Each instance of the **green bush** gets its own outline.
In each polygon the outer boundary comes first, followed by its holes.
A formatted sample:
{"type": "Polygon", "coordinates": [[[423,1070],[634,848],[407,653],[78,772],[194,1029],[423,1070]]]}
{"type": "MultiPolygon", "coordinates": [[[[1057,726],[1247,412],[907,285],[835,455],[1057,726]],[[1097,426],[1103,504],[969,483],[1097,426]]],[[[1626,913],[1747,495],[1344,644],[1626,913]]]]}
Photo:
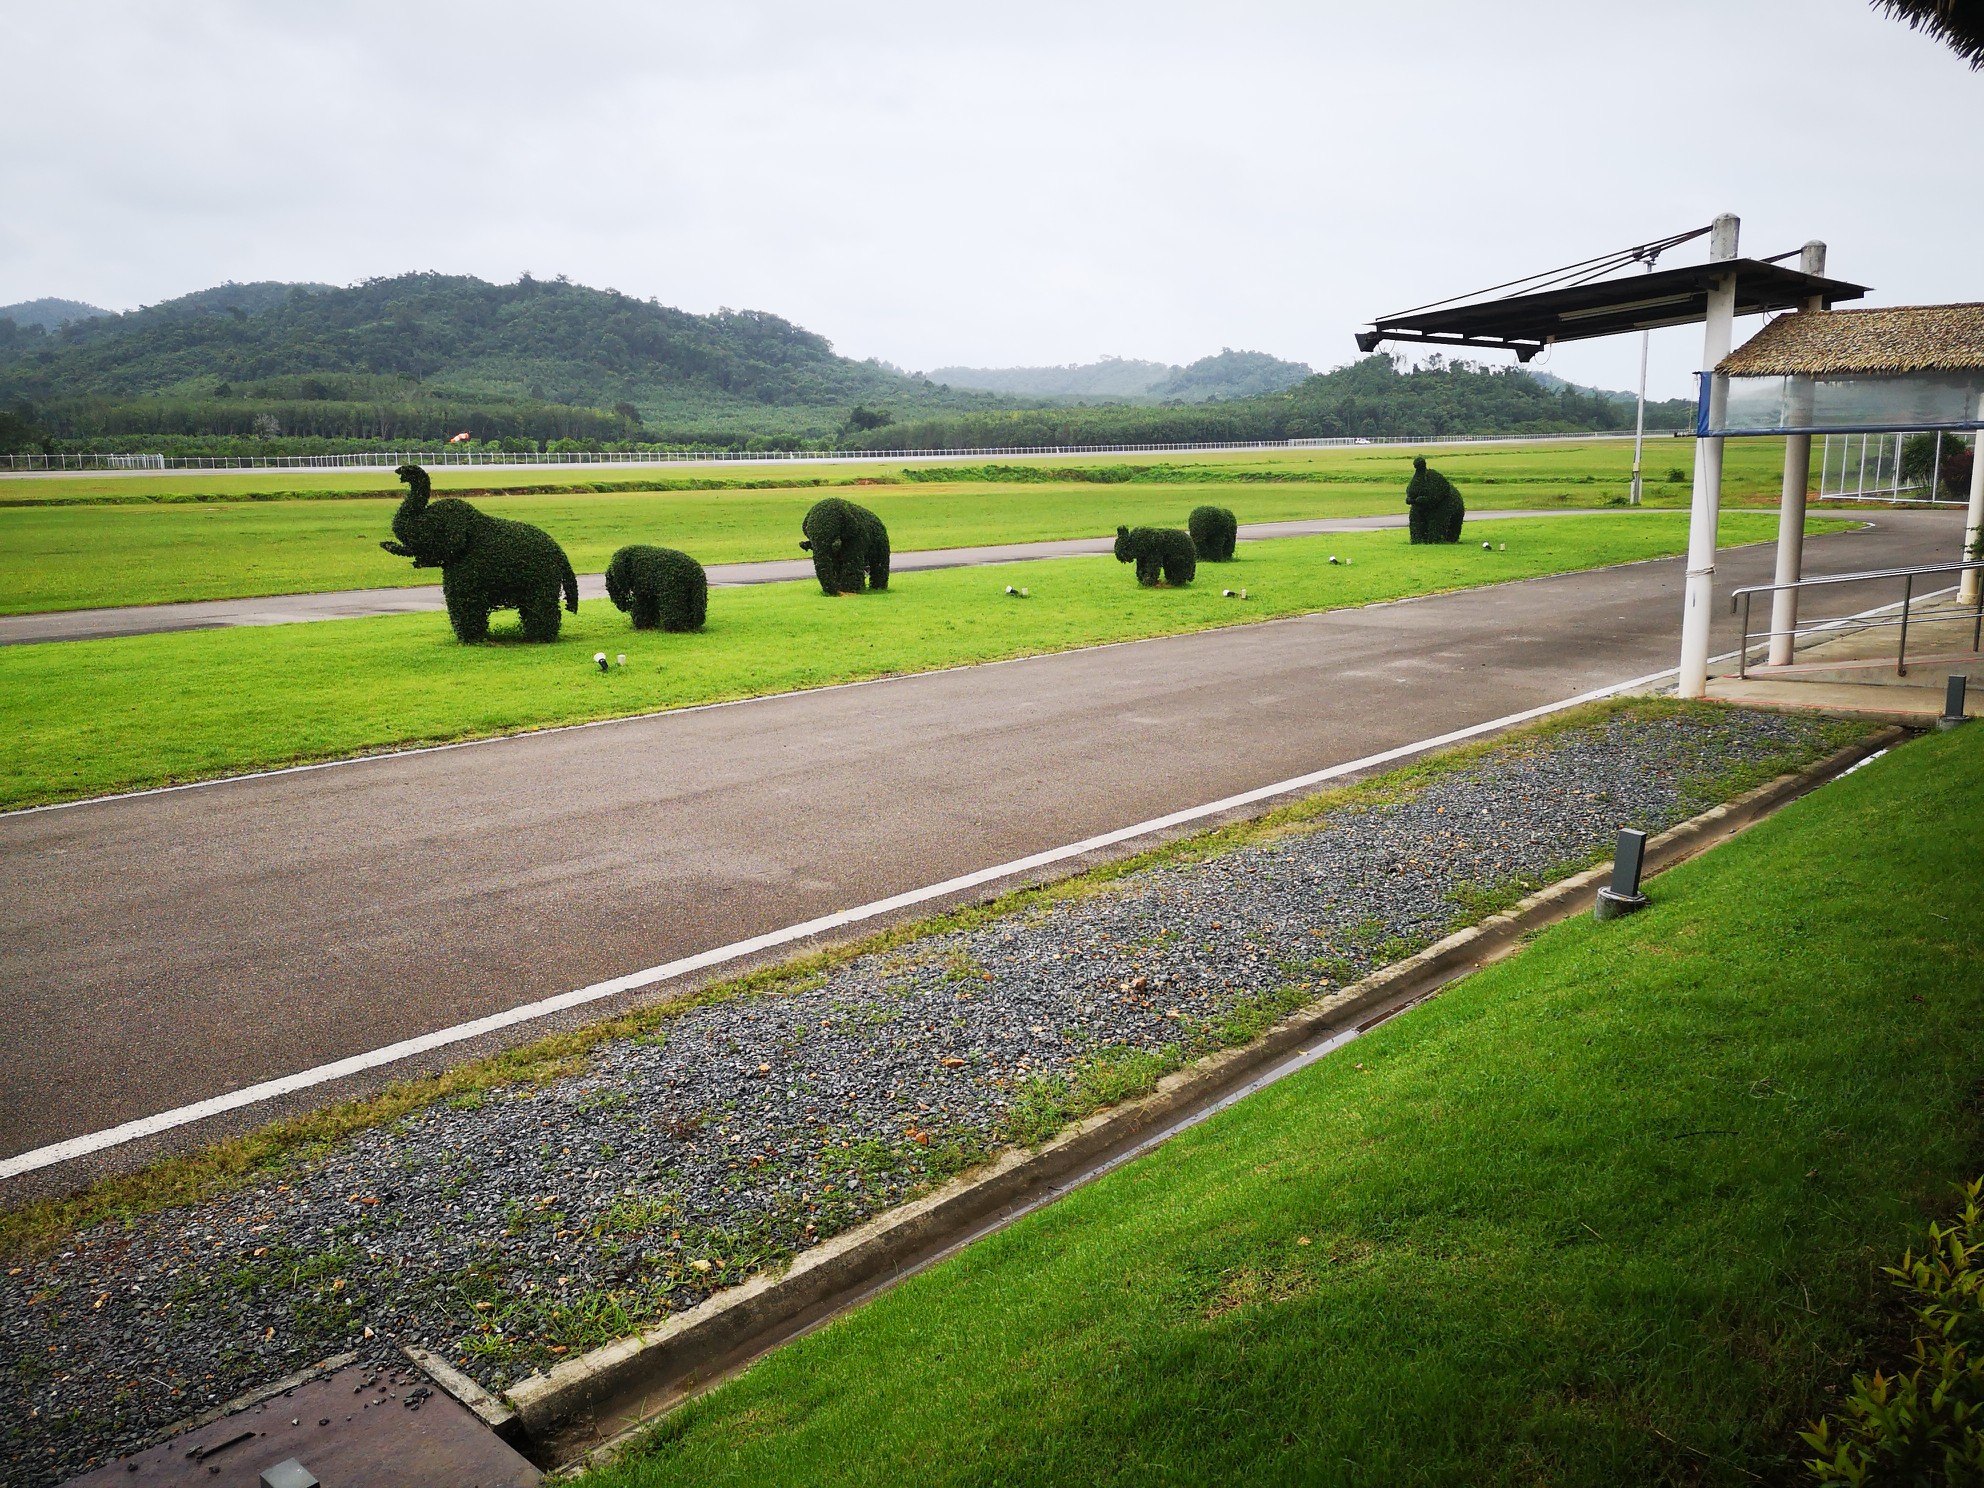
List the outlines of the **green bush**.
{"type": "Polygon", "coordinates": [[[1882,1269],[1909,1298],[1916,1330],[1904,1368],[1892,1374],[1855,1375],[1853,1391],[1837,1415],[1823,1418],[1800,1437],[1820,1455],[1806,1460],[1814,1482],[1830,1488],[1984,1483],[1984,1268],[1976,1260],[1984,1245],[1984,1178],[1966,1185],[1960,1216],[1950,1225],[1931,1224],[1924,1253],[1906,1252],[1900,1265],[1882,1269]]]}
{"type": "Polygon", "coordinates": [[[1191,534],[1181,529],[1118,526],[1113,553],[1119,562],[1135,562],[1138,584],[1152,587],[1162,580],[1174,585],[1188,585],[1195,578],[1197,553],[1191,534]]]}
{"type": "Polygon", "coordinates": [[[1409,507],[1410,542],[1415,543],[1454,543],[1459,541],[1466,508],[1459,492],[1446,477],[1428,467],[1423,457],[1414,457],[1414,473],[1408,486],[1406,499],[1409,507]]]}
{"type": "Polygon", "coordinates": [[[604,575],[609,600],[622,612],[631,612],[632,626],[638,630],[659,629],[670,632],[698,631],[706,621],[708,584],[703,566],[691,556],[678,550],[645,545],[623,546],[612,555],[604,575]]]}
{"type": "Polygon", "coordinates": [[[555,642],[560,630],[559,596],[562,589],[567,610],[578,612],[577,578],[564,551],[546,532],[532,525],[490,516],[458,497],[430,503],[431,481],[422,466],[402,464],[395,473],[409,488],[392,521],[396,541],[381,541],[380,546],[393,555],[413,558],[415,568],[439,567],[450,622],[460,642],[475,643],[486,639],[492,610],[517,608],[526,640],[555,642]]]}
{"type": "Polygon", "coordinates": [[[1211,505],[1202,505],[1192,510],[1188,517],[1187,529],[1195,548],[1198,561],[1225,562],[1233,560],[1237,536],[1237,519],[1231,510],[1211,505]]]}
{"type": "Polygon", "coordinates": [[[807,513],[801,525],[806,538],[799,545],[812,553],[816,575],[825,594],[860,593],[865,585],[877,591],[887,589],[891,554],[888,534],[880,518],[870,510],[838,497],[830,497],[817,502],[807,513]]]}

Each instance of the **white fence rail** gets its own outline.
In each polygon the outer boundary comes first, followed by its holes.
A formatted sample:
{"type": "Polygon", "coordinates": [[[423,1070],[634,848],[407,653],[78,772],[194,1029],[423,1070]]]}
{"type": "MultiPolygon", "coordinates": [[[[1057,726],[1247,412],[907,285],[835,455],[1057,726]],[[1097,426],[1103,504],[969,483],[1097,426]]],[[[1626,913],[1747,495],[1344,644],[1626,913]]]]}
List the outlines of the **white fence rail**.
{"type": "Polygon", "coordinates": [[[1881,501],[1892,504],[1906,502],[1955,505],[1965,505],[1965,496],[1944,495],[1941,465],[1943,447],[1939,441],[1928,476],[1911,478],[1901,469],[1905,434],[1862,434],[1824,435],[1820,461],[1819,496],[1821,500],[1881,501]]]}
{"type": "MultiPolygon", "coordinates": [[[[1430,446],[1538,443],[1632,439],[1632,432],[1605,431],[1584,433],[1452,436],[1377,436],[1210,443],[1129,444],[839,451],[622,451],[515,453],[496,451],[413,450],[313,456],[172,456],[158,453],[0,456],[0,474],[232,470],[389,469],[401,464],[525,468],[539,466],[831,463],[971,458],[997,456],[1075,456],[1105,454],[1153,454],[1398,445],[1430,446]]],[[[1675,437],[1692,437],[1692,431],[1675,431],[1675,437]]]]}

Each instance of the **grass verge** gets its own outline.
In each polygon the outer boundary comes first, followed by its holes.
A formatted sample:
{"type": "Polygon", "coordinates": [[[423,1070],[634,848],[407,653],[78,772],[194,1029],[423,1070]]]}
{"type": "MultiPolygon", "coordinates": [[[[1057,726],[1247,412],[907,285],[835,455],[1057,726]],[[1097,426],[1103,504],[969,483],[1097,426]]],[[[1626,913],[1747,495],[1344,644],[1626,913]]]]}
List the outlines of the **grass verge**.
{"type": "Polygon", "coordinates": [[[1416,1012],[908,1283],[668,1418],[630,1458],[585,1480],[590,1487],[807,1482],[1699,1483],[1789,1480],[1802,1453],[1795,1432],[1842,1393],[1889,1291],[1878,1271],[1975,1165],[1980,1129],[1977,1068],[1984,1053],[1984,886],[1970,869],[1972,807],[1984,789],[1984,731],[1968,729],[1915,742],[1656,881],[1654,908],[1623,923],[1567,922],[1416,1012]]]}
{"type": "MultiPolygon", "coordinates": [[[[986,904],[953,910],[674,996],[620,1016],[536,1039],[515,1049],[391,1085],[375,1095],[292,1117],[126,1174],[102,1179],[71,1195],[42,1199],[0,1213],[0,1256],[15,1257],[51,1250],[80,1229],[103,1222],[130,1222],[150,1213],[275,1180],[315,1160],[340,1140],[443,1101],[473,1107],[489,1092],[506,1087],[541,1087],[581,1071],[591,1050],[613,1040],[651,1038],[689,1009],[742,997],[779,995],[816,986],[827,971],[864,956],[885,955],[935,937],[1038,911],[1051,903],[1107,892],[1119,879],[1165,863],[1188,863],[1314,827],[1321,818],[1400,800],[1442,775],[1474,765],[1490,752],[1539,748],[1563,732],[1596,727],[1621,714],[1645,725],[1722,711],[1725,705],[1633,697],[1568,710],[1501,737],[1446,749],[1372,779],[1306,796],[1251,819],[1180,838],[1046,884],[1007,892],[986,904]]],[[[1145,1094],[1181,1057],[1175,1049],[1161,1059],[1099,1060],[1071,1086],[1042,1084],[1015,1113],[1010,1138],[1035,1143],[1107,1104],[1145,1094]]],[[[1694,784],[1687,808],[1703,810],[1818,756],[1757,758],[1704,775],[1694,784]]],[[[1308,998],[1246,1009],[1219,1032],[1225,1044],[1249,1042],[1280,1013],[1308,998]]],[[[1452,929],[1479,920],[1540,885],[1509,883],[1493,902],[1456,904],[1452,929]]],[[[1830,751],[1866,734],[1868,726],[1849,722],[1828,731],[1818,748],[1830,751]]]]}
{"type": "MultiPolygon", "coordinates": [[[[586,602],[554,646],[517,645],[515,615],[498,623],[494,645],[460,647],[441,613],[0,648],[0,808],[11,808],[421,744],[440,743],[1288,616],[1673,554],[1686,544],[1685,518],[1678,514],[1596,515],[1571,521],[1525,520],[1497,524],[1495,552],[1470,545],[1413,548],[1398,531],[1248,544],[1236,564],[1207,566],[1191,588],[1143,590],[1110,558],[1058,560],[902,576],[886,593],[829,599],[808,582],[717,591],[704,633],[678,636],[634,632],[606,601],[586,602]],[[596,650],[629,657],[604,676],[590,662],[596,650]],[[1248,600],[1222,598],[1225,587],[1247,588],[1248,600]],[[1008,584],[1032,591],[1024,601],[1003,593],[1008,584]]],[[[1761,513],[1729,513],[1721,525],[1724,544],[1768,538],[1775,520],[1761,513]]]]}
{"type": "MultiPolygon", "coordinates": [[[[881,514],[899,551],[1108,535],[1118,523],[1177,524],[1202,500],[1230,507],[1246,522],[1400,513],[1412,449],[1389,446],[1362,450],[1269,451],[1148,460],[1120,456],[943,464],[728,468],[634,475],[608,467],[582,473],[435,469],[436,491],[466,494],[555,534],[581,573],[601,571],[614,548],[638,540],[683,548],[707,563],[798,557],[799,519],[830,484],[881,514]],[[1112,474],[1142,470],[1126,483],[1030,479],[1039,472],[1112,474]]],[[[0,480],[0,614],[425,583],[436,578],[380,551],[400,489],[388,471],[150,475],[0,480]]],[[[1587,445],[1495,446],[1429,451],[1461,483],[1476,510],[1600,506],[1623,500],[1631,445],[1604,441],[1587,445]]],[[[1778,477],[1765,441],[1742,441],[1725,472],[1727,502],[1776,498],[1778,477]]],[[[1663,480],[1650,463],[1649,502],[1686,503],[1688,486],[1663,480]]]]}

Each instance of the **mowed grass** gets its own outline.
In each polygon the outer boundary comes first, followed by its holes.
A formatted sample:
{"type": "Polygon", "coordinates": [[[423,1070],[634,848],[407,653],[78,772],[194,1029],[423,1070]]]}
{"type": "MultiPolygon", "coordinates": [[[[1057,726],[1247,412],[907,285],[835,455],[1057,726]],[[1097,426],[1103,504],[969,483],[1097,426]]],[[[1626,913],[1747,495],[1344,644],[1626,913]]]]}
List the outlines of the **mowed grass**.
{"type": "MultiPolygon", "coordinates": [[[[552,531],[581,573],[600,572],[617,546],[638,541],[684,548],[706,563],[795,558],[803,512],[824,494],[847,495],[879,512],[898,551],[1107,535],[1120,523],[1178,525],[1202,501],[1231,507],[1243,523],[1400,513],[1412,449],[1378,445],[1348,450],[1272,450],[1219,455],[1042,457],[971,462],[1034,466],[1153,465],[1176,478],[1123,484],[964,481],[842,487],[857,480],[901,480],[901,466],[703,467],[641,471],[613,467],[532,471],[438,468],[434,482],[440,491],[511,485],[711,479],[739,484],[715,491],[656,490],[476,496],[489,509],[552,531]],[[742,482],[823,479],[836,486],[749,489],[742,482]]],[[[42,502],[0,507],[0,614],[432,583],[436,577],[380,550],[400,488],[387,471],[276,472],[271,471],[0,480],[0,499],[42,502]],[[243,500],[244,495],[304,489],[374,493],[345,500],[243,500]],[[102,495],[173,497],[159,505],[48,505],[102,495]],[[183,499],[202,494],[234,498],[203,503],[183,499]]],[[[1439,448],[1428,452],[1478,510],[1598,506],[1622,498],[1630,467],[1630,442],[1597,441],[1586,444],[1439,448]]],[[[1726,485],[1729,503],[1776,498],[1781,446],[1777,441],[1732,441],[1726,485]]],[[[1664,482],[1668,466],[1691,468],[1692,442],[1652,441],[1647,460],[1649,505],[1686,503],[1689,486],[1664,482]]]]}
{"type": "MultiPolygon", "coordinates": [[[[14,807],[420,743],[443,742],[1271,618],[1676,553],[1686,546],[1682,513],[1598,514],[1570,519],[1516,519],[1495,525],[1495,552],[1470,544],[1413,548],[1397,530],[1245,544],[1235,564],[1202,566],[1198,582],[1185,589],[1139,589],[1128,568],[1108,558],[1055,560],[903,575],[885,592],[828,599],[810,582],[715,590],[705,631],[690,636],[635,632],[605,600],[584,603],[553,646],[521,643],[513,611],[498,616],[492,645],[460,646],[440,613],[0,648],[0,807],[14,807]],[[600,650],[629,660],[602,676],[590,660],[600,650]],[[1226,587],[1248,589],[1246,601],[1221,597],[1226,587]],[[1005,596],[1006,585],[1030,589],[1027,600],[1005,596]]],[[[1724,543],[1763,540],[1775,530],[1772,516],[1734,512],[1723,519],[1724,543]]]]}
{"type": "Polygon", "coordinates": [[[621,1463],[583,1478],[586,1488],[775,1484],[1611,1484],[1796,1482],[1800,1427],[1835,1404],[1894,1316],[1880,1272],[1979,1166],[1978,1070],[1984,1057],[1984,880],[1971,870],[1973,804],[1984,795],[1984,728],[1925,738],[1805,799],[1721,849],[1653,881],[1651,910],[1605,927],[1582,916],[1545,933],[1519,955],[789,1347],[668,1419],[621,1463]]]}

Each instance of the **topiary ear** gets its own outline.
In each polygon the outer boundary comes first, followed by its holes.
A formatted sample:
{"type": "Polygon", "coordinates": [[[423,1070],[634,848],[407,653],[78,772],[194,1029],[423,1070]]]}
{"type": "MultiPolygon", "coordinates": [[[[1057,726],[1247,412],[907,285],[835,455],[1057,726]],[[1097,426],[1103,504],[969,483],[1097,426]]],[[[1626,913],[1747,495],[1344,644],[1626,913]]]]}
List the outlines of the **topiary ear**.
{"type": "Polygon", "coordinates": [[[1126,525],[1119,525],[1117,529],[1117,535],[1120,537],[1126,537],[1130,531],[1126,525]]]}

